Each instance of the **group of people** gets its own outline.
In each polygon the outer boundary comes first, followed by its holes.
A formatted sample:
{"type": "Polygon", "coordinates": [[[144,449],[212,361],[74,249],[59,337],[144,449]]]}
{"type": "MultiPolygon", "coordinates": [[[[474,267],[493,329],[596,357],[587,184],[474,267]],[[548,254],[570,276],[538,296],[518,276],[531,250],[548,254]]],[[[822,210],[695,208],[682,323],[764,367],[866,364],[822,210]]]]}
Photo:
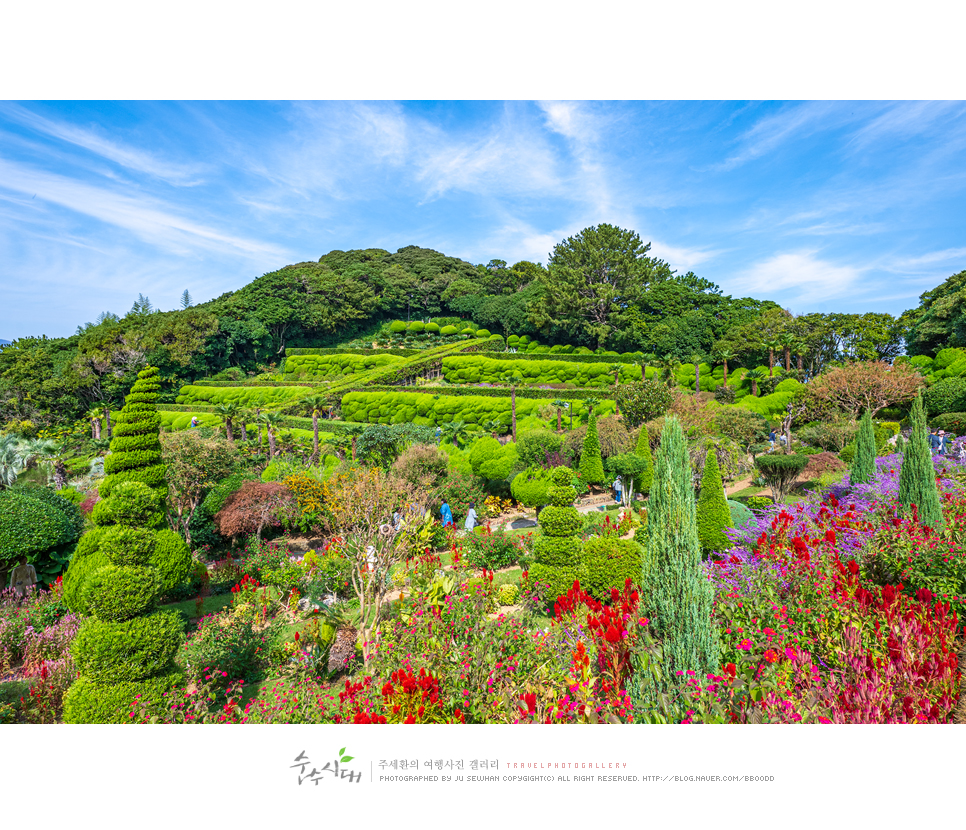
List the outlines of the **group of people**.
{"type": "MultiPolygon", "coordinates": [[[[469,505],[466,518],[464,522],[464,528],[466,532],[472,532],[478,524],[478,520],[477,513],[475,509],[475,503],[471,502],[469,505]]],[[[441,520],[444,527],[454,527],[455,525],[453,518],[452,511],[447,501],[444,500],[441,509],[441,520]]]]}
{"type": "Polygon", "coordinates": [[[933,429],[930,434],[929,439],[931,448],[934,454],[945,455],[950,451],[955,436],[947,434],[944,430],[938,429],[933,429]]]}

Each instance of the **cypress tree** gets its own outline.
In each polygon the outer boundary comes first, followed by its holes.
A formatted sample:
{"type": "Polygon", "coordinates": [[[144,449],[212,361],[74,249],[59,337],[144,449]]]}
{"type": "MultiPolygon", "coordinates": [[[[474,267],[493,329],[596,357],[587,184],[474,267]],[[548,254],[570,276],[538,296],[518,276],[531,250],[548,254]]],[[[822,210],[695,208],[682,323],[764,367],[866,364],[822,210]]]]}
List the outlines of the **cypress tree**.
{"type": "Polygon", "coordinates": [[[876,454],[876,440],[870,412],[867,409],[860,422],[860,426],[856,442],[856,452],[851,469],[850,480],[851,484],[869,483],[874,479],[876,472],[875,458],[876,454]]]}
{"type": "Polygon", "coordinates": [[[734,527],[724,490],[719,467],[713,448],[709,448],[705,462],[696,512],[698,535],[704,553],[723,550],[731,547],[733,543],[723,532],[723,528],[734,527]]]}
{"type": "Polygon", "coordinates": [[[588,422],[588,429],[583,443],[579,469],[581,476],[586,484],[602,484],[605,480],[602,457],[596,422],[596,417],[593,409],[591,407],[588,422]]]}
{"type": "Polygon", "coordinates": [[[911,516],[913,504],[917,507],[920,523],[935,530],[941,529],[944,524],[938,490],[935,480],[935,470],[933,462],[921,393],[916,398],[910,414],[912,433],[904,450],[900,473],[898,500],[900,515],[911,516]]]}
{"type": "Polygon", "coordinates": [[[635,478],[635,490],[640,493],[646,496],[649,494],[652,485],[654,473],[653,464],[653,459],[650,447],[648,431],[646,425],[642,425],[638,441],[636,447],[636,454],[640,457],[645,459],[648,465],[646,469],[635,478]]]}
{"type": "Polygon", "coordinates": [[[138,378],[125,400],[125,405],[117,417],[110,446],[110,454],[105,458],[104,469],[106,475],[99,485],[99,491],[102,498],[108,498],[114,486],[123,481],[138,481],[147,485],[154,490],[162,501],[166,496],[165,468],[162,462],[159,433],[161,421],[157,408],[160,386],[157,367],[148,367],[138,373],[138,378]]]}
{"type": "Polygon", "coordinates": [[[659,678],[640,666],[629,689],[636,709],[646,709],[653,705],[655,693],[670,691],[679,681],[676,671],[694,670],[699,677],[718,669],[720,661],[720,641],[711,617],[714,597],[714,589],[703,568],[696,521],[694,493],[685,439],[678,419],[672,416],[665,423],[655,464],[654,481],[650,493],[647,542],[643,571],[643,608],[650,618],[653,630],[662,641],[663,661],[659,678]]]}

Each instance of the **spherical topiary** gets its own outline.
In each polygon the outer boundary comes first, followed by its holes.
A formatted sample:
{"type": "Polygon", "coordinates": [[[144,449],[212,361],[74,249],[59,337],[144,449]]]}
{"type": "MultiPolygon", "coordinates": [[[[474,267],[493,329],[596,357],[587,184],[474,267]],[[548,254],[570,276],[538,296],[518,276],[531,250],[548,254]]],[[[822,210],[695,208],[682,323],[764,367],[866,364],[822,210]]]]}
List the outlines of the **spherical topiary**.
{"type": "Polygon", "coordinates": [[[637,542],[609,535],[590,538],[583,543],[584,554],[585,576],[582,585],[586,591],[599,600],[603,601],[608,600],[611,588],[623,589],[628,578],[635,585],[640,585],[642,577],[642,548],[637,542]]]}
{"type": "Polygon", "coordinates": [[[407,328],[407,324],[403,321],[392,321],[390,324],[390,331],[394,333],[400,333],[405,332],[407,328]]]}
{"type": "Polygon", "coordinates": [[[86,533],[78,542],[68,569],[62,580],[63,594],[63,601],[69,610],[77,614],[86,615],[90,613],[87,607],[84,591],[88,577],[96,570],[111,563],[100,547],[101,535],[105,532],[105,528],[94,528],[86,533]]]}
{"type": "Polygon", "coordinates": [[[452,336],[457,334],[458,330],[455,326],[451,325],[446,325],[441,329],[440,334],[443,336],[452,336]]]}
{"type": "Polygon", "coordinates": [[[431,334],[438,335],[440,332],[440,326],[434,322],[429,322],[431,323],[426,324],[425,329],[426,333],[431,334]]]}
{"type": "Polygon", "coordinates": [[[155,546],[155,533],[145,528],[137,528],[120,525],[116,525],[105,528],[100,538],[101,548],[111,563],[117,566],[143,566],[149,562],[155,546]]]}
{"type": "Polygon", "coordinates": [[[569,484],[565,486],[553,486],[548,489],[548,501],[549,505],[559,507],[565,507],[573,504],[577,497],[577,492],[575,488],[569,484]]]}
{"type": "Polygon", "coordinates": [[[190,573],[192,565],[192,559],[190,549],[180,535],[168,529],[164,529],[156,532],[155,537],[155,544],[150,563],[157,573],[160,580],[160,589],[162,594],[169,592],[184,582],[190,573]]]}
{"type": "Polygon", "coordinates": [[[490,331],[484,328],[480,328],[475,332],[475,336],[482,338],[489,338],[491,334],[490,331]]]}
{"type": "Polygon", "coordinates": [[[526,507],[541,507],[547,504],[551,485],[548,472],[541,468],[531,468],[516,475],[511,482],[511,494],[514,499],[526,507]]]}
{"type": "Polygon", "coordinates": [[[461,335],[466,336],[474,336],[474,329],[468,326],[463,328],[460,332],[461,335]]]}
{"type": "Polygon", "coordinates": [[[521,339],[518,335],[513,334],[506,337],[506,342],[508,347],[515,348],[520,345],[521,339]]]}
{"type": "Polygon", "coordinates": [[[80,536],[83,525],[83,517],[77,505],[46,487],[27,486],[0,491],[0,567],[13,565],[20,556],[26,554],[30,564],[34,565],[40,579],[45,582],[50,581],[58,574],[70,555],[70,549],[80,536]]]}
{"type": "Polygon", "coordinates": [[[407,328],[410,333],[418,334],[423,332],[425,328],[425,324],[420,321],[412,321],[407,328]]]}
{"type": "MultiPolygon", "coordinates": [[[[541,512],[539,519],[540,526],[547,535],[557,537],[567,537],[575,535],[581,531],[583,524],[580,514],[571,506],[559,506],[551,505],[544,508],[541,512]]],[[[567,488],[552,488],[559,491],[567,488]]]]}

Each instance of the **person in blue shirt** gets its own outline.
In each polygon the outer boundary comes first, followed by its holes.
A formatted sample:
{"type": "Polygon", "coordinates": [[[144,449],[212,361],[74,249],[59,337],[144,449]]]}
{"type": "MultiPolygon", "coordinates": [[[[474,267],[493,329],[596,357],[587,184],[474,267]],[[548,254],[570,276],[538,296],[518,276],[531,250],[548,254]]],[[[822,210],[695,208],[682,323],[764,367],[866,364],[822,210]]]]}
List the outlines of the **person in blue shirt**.
{"type": "Polygon", "coordinates": [[[938,434],[938,431],[934,429],[929,436],[929,440],[931,449],[934,454],[939,452],[942,444],[941,440],[938,434]]]}
{"type": "Polygon", "coordinates": [[[477,514],[475,510],[475,503],[470,503],[464,526],[467,532],[472,532],[477,524],[477,514]]]}
{"type": "Polygon", "coordinates": [[[441,507],[441,513],[442,523],[444,527],[453,526],[453,518],[450,506],[445,500],[441,507]]]}

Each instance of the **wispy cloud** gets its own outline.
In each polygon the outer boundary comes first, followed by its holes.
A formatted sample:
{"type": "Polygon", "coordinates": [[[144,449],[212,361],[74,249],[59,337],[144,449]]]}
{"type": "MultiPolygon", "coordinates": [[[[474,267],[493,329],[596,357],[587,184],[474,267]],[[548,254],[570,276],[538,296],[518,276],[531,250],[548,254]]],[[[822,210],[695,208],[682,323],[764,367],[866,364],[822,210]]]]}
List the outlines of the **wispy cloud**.
{"type": "Polygon", "coordinates": [[[45,118],[37,113],[16,104],[7,104],[0,107],[0,114],[35,131],[82,148],[125,168],[159,178],[169,183],[184,186],[200,184],[199,176],[206,170],[207,166],[196,162],[181,164],[163,159],[145,150],[128,146],[106,137],[97,131],[45,118]]]}
{"type": "Polygon", "coordinates": [[[791,253],[778,254],[756,264],[746,271],[729,280],[723,286],[727,293],[748,295],[766,299],[776,299],[784,304],[806,305],[811,303],[845,296],[854,291],[854,287],[863,274],[863,269],[835,264],[817,258],[815,251],[800,251],[791,253]]]}
{"type": "Polygon", "coordinates": [[[243,238],[224,233],[169,211],[150,199],[129,196],[81,182],[75,179],[39,170],[0,159],[0,187],[26,194],[36,194],[36,197],[132,232],[145,241],[157,246],[182,253],[196,247],[254,255],[285,256],[285,250],[278,245],[243,238]]]}

